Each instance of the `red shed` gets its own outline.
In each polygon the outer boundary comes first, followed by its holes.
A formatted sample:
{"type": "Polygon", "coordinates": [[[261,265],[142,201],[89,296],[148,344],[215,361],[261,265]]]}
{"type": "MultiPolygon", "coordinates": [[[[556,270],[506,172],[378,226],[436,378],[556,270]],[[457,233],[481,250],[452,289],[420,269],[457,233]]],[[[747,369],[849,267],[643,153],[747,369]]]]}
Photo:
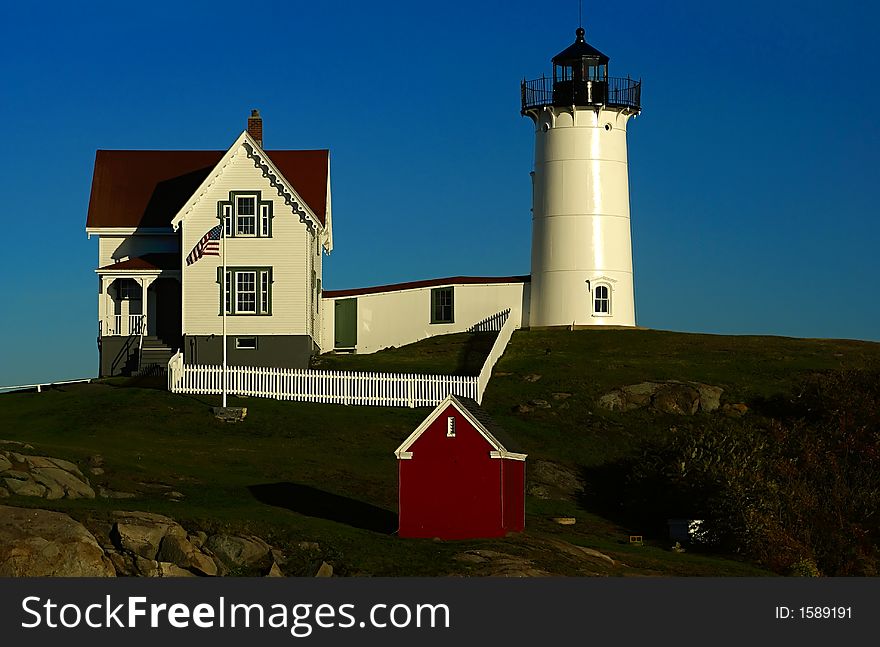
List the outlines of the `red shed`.
{"type": "Polygon", "coordinates": [[[396,451],[399,468],[399,537],[438,537],[442,539],[464,539],[502,536],[511,531],[522,531],[525,525],[524,496],[526,454],[517,451],[513,443],[494,421],[471,399],[451,395],[438,405],[396,451]]]}

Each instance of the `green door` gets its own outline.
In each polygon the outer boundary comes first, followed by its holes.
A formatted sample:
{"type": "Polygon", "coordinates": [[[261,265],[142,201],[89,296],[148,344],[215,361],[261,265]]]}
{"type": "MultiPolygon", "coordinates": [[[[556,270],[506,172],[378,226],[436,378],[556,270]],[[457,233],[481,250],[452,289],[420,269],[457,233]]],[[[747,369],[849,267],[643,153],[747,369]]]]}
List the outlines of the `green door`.
{"type": "Polygon", "coordinates": [[[356,346],[357,342],[357,298],[350,299],[335,300],[335,348],[352,348],[356,346]]]}

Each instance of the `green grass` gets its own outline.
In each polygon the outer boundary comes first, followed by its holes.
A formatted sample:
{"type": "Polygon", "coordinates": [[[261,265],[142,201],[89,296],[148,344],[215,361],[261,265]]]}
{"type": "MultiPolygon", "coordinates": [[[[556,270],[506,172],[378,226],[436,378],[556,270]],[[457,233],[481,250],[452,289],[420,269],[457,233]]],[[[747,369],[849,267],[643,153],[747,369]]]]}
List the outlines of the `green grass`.
{"type": "MultiPolygon", "coordinates": [[[[177,395],[119,380],[100,384],[63,386],[45,392],[0,395],[0,438],[33,444],[31,453],[84,461],[95,453],[104,456],[106,474],[91,478],[94,484],[140,495],[131,500],[50,501],[14,496],[3,503],[63,510],[80,519],[105,517],[115,509],[145,510],[170,515],[191,530],[251,532],[283,547],[304,540],[320,542],[322,554],[342,574],[401,575],[476,574],[475,567],[453,557],[474,547],[526,556],[540,568],[559,574],[582,574],[574,562],[547,547],[547,542],[560,540],[601,550],[623,564],[601,574],[620,575],[762,575],[758,568],[723,556],[669,552],[666,541],[631,547],[627,536],[639,528],[623,528],[577,501],[548,501],[527,497],[527,532],[506,539],[457,542],[401,539],[305,510],[296,495],[279,507],[259,499],[249,487],[285,483],[373,506],[374,511],[397,512],[397,467],[393,451],[421,421],[429,410],[339,406],[231,398],[230,405],[248,407],[248,417],[241,425],[215,421],[209,407],[219,404],[219,398],[177,395]],[[576,516],[577,525],[561,527],[548,519],[553,516],[576,516]],[[164,495],[171,488],[186,495],[182,502],[173,502],[164,495]]],[[[517,332],[495,371],[483,404],[525,447],[530,460],[550,460],[581,470],[595,469],[634,451],[645,437],[665,433],[680,419],[643,412],[609,413],[595,407],[596,398],[613,387],[642,381],[666,379],[697,380],[725,387],[723,401],[753,403],[788,390],[801,374],[821,369],[859,366],[880,361],[880,345],[865,342],[695,335],[650,331],[517,332]],[[546,398],[553,408],[514,414],[516,404],[546,398]],[[566,400],[555,400],[553,393],[572,393],[566,400]],[[533,373],[542,377],[533,383],[522,378],[533,373]]],[[[321,357],[321,368],[439,373],[473,372],[474,358],[486,350],[486,336],[455,335],[366,356],[321,357]]]]}

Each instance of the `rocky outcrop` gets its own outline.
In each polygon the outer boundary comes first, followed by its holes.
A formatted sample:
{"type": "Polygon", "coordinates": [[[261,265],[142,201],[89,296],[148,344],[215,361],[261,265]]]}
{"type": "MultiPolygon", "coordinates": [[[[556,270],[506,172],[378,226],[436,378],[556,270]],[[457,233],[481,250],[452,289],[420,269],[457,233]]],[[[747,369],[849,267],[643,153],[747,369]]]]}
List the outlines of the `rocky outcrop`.
{"type": "MultiPolygon", "coordinates": [[[[231,575],[260,575],[283,576],[284,555],[258,537],[223,534],[210,536],[200,531],[189,533],[175,520],[160,514],[135,511],[114,512],[110,521],[87,519],[84,525],[62,513],[39,510],[0,506],[0,576],[61,576],[94,577],[98,576],[183,577],[231,575]]],[[[328,563],[322,572],[322,576],[332,575],[332,568],[328,563]]]]}
{"type": "Polygon", "coordinates": [[[0,506],[0,577],[33,577],[48,576],[71,577],[103,577],[115,575],[115,569],[94,537],[85,527],[67,515],[51,511],[0,506]]]}
{"type": "Polygon", "coordinates": [[[663,381],[665,382],[645,382],[616,389],[600,397],[599,406],[612,411],[628,411],[641,408],[649,408],[657,412],[678,415],[695,415],[698,411],[711,412],[718,410],[723,389],[716,386],[695,382],[663,381]]]}
{"type": "Polygon", "coordinates": [[[54,500],[64,498],[74,499],[95,497],[95,493],[88,480],[74,463],[62,459],[22,454],[17,452],[0,450],[0,487],[8,494],[39,497],[54,500]]]}
{"type": "Polygon", "coordinates": [[[532,461],[527,472],[527,493],[539,499],[574,500],[584,491],[584,482],[575,470],[551,461],[537,459],[532,461]]]}

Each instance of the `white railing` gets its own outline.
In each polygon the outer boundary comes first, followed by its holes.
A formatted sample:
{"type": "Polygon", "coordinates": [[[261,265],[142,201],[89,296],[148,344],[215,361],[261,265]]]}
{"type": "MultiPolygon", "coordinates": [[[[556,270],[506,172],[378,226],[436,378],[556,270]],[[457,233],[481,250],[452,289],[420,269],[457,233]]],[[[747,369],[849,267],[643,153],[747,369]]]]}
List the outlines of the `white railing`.
{"type": "Polygon", "coordinates": [[[43,383],[20,385],[0,386],[0,393],[5,392],[10,392],[35,388],[37,393],[42,392],[42,387],[80,383],[90,383],[93,378],[83,378],[81,379],[58,381],[43,383]]]}
{"type": "Polygon", "coordinates": [[[516,327],[516,322],[515,318],[510,316],[510,310],[508,309],[494,316],[503,318],[502,325],[490,352],[485,361],[477,380],[477,395],[476,399],[478,403],[482,404],[483,395],[491,377],[494,366],[505,350],[509,342],[516,327]]]}
{"type": "MultiPolygon", "coordinates": [[[[434,406],[451,394],[471,398],[480,403],[495,364],[503,353],[516,327],[515,317],[510,317],[510,310],[506,310],[483,321],[500,322],[500,330],[478,377],[346,371],[231,366],[226,369],[226,392],[231,395],[272,398],[283,400],[351,405],[406,407],[434,406]]],[[[217,365],[184,365],[182,352],[177,352],[168,362],[168,390],[175,393],[212,395],[223,393],[224,368],[217,365]]]]}
{"type": "Polygon", "coordinates": [[[99,333],[103,336],[119,336],[142,335],[146,333],[146,314],[132,314],[126,315],[117,314],[113,315],[109,315],[106,322],[99,321],[99,333]]]}
{"type": "MultiPolygon", "coordinates": [[[[405,407],[434,406],[451,394],[477,399],[477,378],[472,376],[454,376],[298,369],[231,366],[226,369],[227,394],[309,402],[354,405],[405,407]]],[[[222,394],[223,368],[216,365],[184,365],[182,355],[179,351],[168,363],[168,389],[174,393],[197,394],[222,394]]]]}
{"type": "Polygon", "coordinates": [[[510,309],[506,309],[506,310],[499,312],[488,317],[467,329],[467,332],[495,332],[500,331],[510,315],[510,309]]]}

